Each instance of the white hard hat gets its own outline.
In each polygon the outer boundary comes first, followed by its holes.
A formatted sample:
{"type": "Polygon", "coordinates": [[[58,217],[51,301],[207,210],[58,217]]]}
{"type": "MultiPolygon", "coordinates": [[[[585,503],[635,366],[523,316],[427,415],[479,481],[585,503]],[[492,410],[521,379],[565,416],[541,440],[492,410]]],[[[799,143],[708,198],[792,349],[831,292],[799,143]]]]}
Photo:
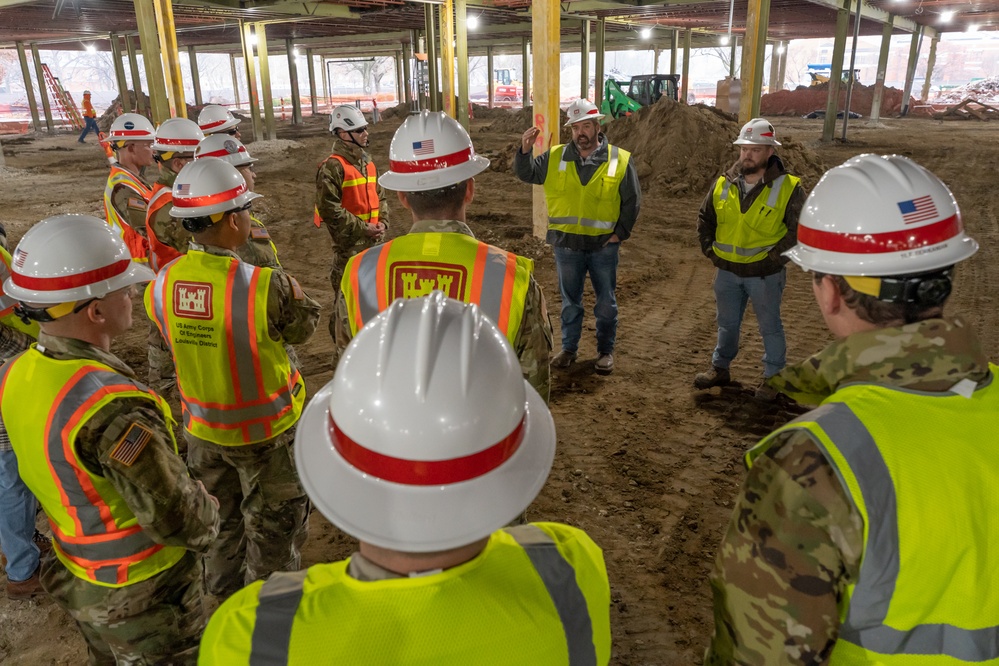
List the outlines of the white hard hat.
{"type": "Polygon", "coordinates": [[[302,484],[317,507],[333,524],[356,538],[381,547],[408,552],[439,551],[473,543],[509,523],[531,503],[545,483],[555,454],[556,436],[552,418],[541,396],[523,379],[518,359],[502,333],[475,306],[446,298],[440,291],[418,299],[398,299],[359,332],[341,358],[334,377],[309,403],[296,430],[295,457],[302,484]]]}
{"type": "Polygon", "coordinates": [[[240,121],[236,118],[225,108],[219,105],[209,104],[204,107],[199,114],[197,123],[205,136],[219,132],[224,132],[237,126],[240,121]]]}
{"type": "Polygon", "coordinates": [[[774,128],[770,122],[763,118],[754,118],[745,124],[742,128],[738,137],[732,144],[737,145],[781,146],[782,144],[777,141],[774,128]]]}
{"type": "Polygon", "coordinates": [[[91,298],[99,298],[130,285],[155,279],[155,274],[146,266],[133,261],[127,246],[106,222],[88,215],[62,214],[44,219],[30,228],[18,244],[12,256],[10,275],[3,285],[4,292],[10,297],[29,304],[59,304],[91,298]]]}
{"type": "Polygon", "coordinates": [[[108,140],[113,141],[153,141],[155,137],[155,129],[150,121],[142,115],[134,113],[124,113],[114,120],[109,131],[108,140]]]}
{"type": "Polygon", "coordinates": [[[808,197],[799,218],[796,245],[785,254],[803,269],[843,276],[897,276],[917,274],[946,268],[973,255],[978,250],[978,243],[964,232],[960,211],[948,187],[928,170],[904,156],[864,154],[855,157],[825,174],[808,197]]]}
{"type": "Polygon", "coordinates": [[[582,98],[573,101],[567,109],[567,121],[564,125],[567,127],[578,122],[586,120],[600,120],[606,116],[600,113],[598,107],[588,100],[582,98]]]}
{"type": "Polygon", "coordinates": [[[395,191],[414,192],[438,189],[464,181],[484,171],[489,165],[489,160],[476,154],[469,135],[459,123],[442,112],[432,113],[424,109],[419,115],[410,115],[396,132],[390,146],[390,170],[378,179],[382,186],[395,191]]]}
{"type": "Polygon", "coordinates": [[[330,116],[329,131],[333,132],[337,129],[341,129],[347,131],[358,131],[368,126],[368,124],[360,110],[353,106],[349,105],[340,105],[333,109],[330,116]]]}
{"type": "Polygon", "coordinates": [[[218,158],[231,164],[236,167],[244,166],[255,163],[257,159],[251,157],[244,145],[237,138],[224,134],[213,134],[206,137],[199,143],[195,152],[195,160],[210,157],[218,158]]]}
{"type": "Polygon", "coordinates": [[[169,215],[179,218],[205,217],[239,208],[262,195],[249,191],[243,177],[233,165],[216,158],[202,158],[186,164],[177,175],[172,190],[173,204],[169,215]]]}
{"type": "Polygon", "coordinates": [[[204,138],[204,134],[194,121],[184,118],[170,118],[162,123],[156,131],[152,147],[154,151],[172,153],[190,154],[194,152],[198,145],[204,138]]]}

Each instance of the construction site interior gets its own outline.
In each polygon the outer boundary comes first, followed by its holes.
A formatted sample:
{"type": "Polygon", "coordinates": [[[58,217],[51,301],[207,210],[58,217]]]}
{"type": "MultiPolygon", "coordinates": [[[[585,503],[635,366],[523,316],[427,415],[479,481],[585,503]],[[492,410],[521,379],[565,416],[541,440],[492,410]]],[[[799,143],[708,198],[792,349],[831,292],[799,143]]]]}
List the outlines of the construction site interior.
{"type": "MultiPolygon", "coordinates": [[[[990,358],[999,357],[999,205],[994,193],[999,134],[996,119],[999,77],[971,82],[927,100],[934,50],[943,31],[999,30],[997,2],[974,2],[978,15],[942,25],[935,16],[951,7],[945,0],[926,0],[927,13],[891,0],[864,3],[860,35],[912,34],[921,40],[901,89],[870,79],[849,88],[850,40],[855,25],[850,1],[764,0],[770,19],[758,40],[759,0],[656,5],[610,0],[566,2],[561,21],[561,51],[595,49],[588,37],[599,21],[606,49],[640,49],[638,30],[655,28],[657,72],[683,73],[683,52],[739,44],[743,69],[767,43],[772,53],[796,39],[822,37],[835,41],[832,79],[763,95],[760,83],[740,77],[732,49],[732,81],[742,86],[733,103],[719,95],[715,105],[688,104],[684,79],[680,89],[603,125],[610,142],[632,152],[644,195],[633,239],[622,246],[617,295],[620,309],[615,372],[606,378],[593,374],[594,338],[584,330],[579,364],[553,374],[551,406],[558,434],[558,451],[548,483],[527,513],[528,519],[564,522],[584,529],[603,549],[611,580],[613,664],[700,664],[713,624],[708,576],[744,472],[742,454],[763,436],[805,410],[789,402],[763,403],[751,397],[764,352],[751,314],[743,325],[743,346],[732,373],[743,382],[719,392],[694,392],[691,379],[710,362],[716,337],[712,264],[701,254],[695,229],[698,208],[715,179],[739,155],[732,143],[743,121],[760,114],[772,121],[783,145],[777,150],[789,170],[811,189],[825,171],[860,153],[904,154],[930,169],[951,187],[980,253],[961,265],[949,309],[974,325],[990,358]],[[855,117],[842,118],[848,94],[855,117]],[[922,91],[914,80],[917,68],[926,77],[922,91]]],[[[532,33],[530,2],[489,0],[467,6],[493,30],[468,36],[465,54],[490,57],[489,98],[475,104],[435,77],[417,80],[437,5],[388,2],[173,2],[181,47],[242,55],[241,30],[223,46],[210,26],[216,20],[254,22],[246,7],[256,7],[280,48],[303,43],[326,71],[326,58],[392,56],[401,82],[397,98],[379,102],[378,122],[371,125],[369,150],[382,173],[393,134],[411,110],[446,108],[466,123],[477,151],[492,163],[477,180],[468,221],[477,238],[535,260],[537,278],[546,295],[557,342],[559,293],[552,251],[535,233],[532,191],[511,173],[512,156],[537,114],[523,96],[533,83],[491,61],[503,55],[536,59],[541,48],[525,46],[532,33]],[[430,86],[455,94],[458,101],[443,105],[430,86]],[[297,5],[317,10],[313,17],[294,15],[297,5]]],[[[269,228],[284,267],[325,309],[317,334],[297,350],[310,395],[333,377],[332,342],[325,329],[335,301],[328,279],[328,231],[312,226],[316,167],[330,152],[327,111],[333,98],[302,72],[297,104],[252,110],[245,101],[258,93],[242,89],[233,105],[248,152],[258,160],[255,213],[269,228]]],[[[102,197],[108,170],[104,152],[93,142],[80,145],[70,109],[58,110],[60,85],[74,92],[83,86],[64,80],[45,84],[56,126],[48,129],[40,101],[32,102],[35,118],[7,109],[0,164],[0,222],[7,228],[11,249],[33,223],[59,212],[103,216],[102,197]]],[[[84,41],[110,53],[111,43],[127,79],[128,54],[138,45],[136,11],[148,2],[17,2],[0,0],[0,46],[20,49],[23,69],[11,62],[5,77],[51,76],[37,61],[37,73],[23,62],[41,49],[79,49],[84,41]],[[92,38],[61,27],[76,21],[92,38]]],[[[0,663],[31,665],[84,663],[86,650],[75,623],[51,601],[14,602],[0,596],[0,663]]],[[[832,340],[813,301],[809,277],[792,267],[783,304],[789,363],[802,360],[832,340]]],[[[124,107],[154,114],[168,103],[195,118],[200,105],[164,90],[124,86],[128,93],[98,107],[102,131],[124,107]]],[[[349,556],[356,544],[314,511],[303,566],[349,556]]],[[[113,351],[144,375],[148,327],[138,301],[134,329],[113,351]]],[[[573,85],[601,97],[606,77],[601,54],[573,85]]],[[[389,197],[389,239],[409,230],[409,214],[389,197]]],[[[783,75],[777,57],[770,82],[783,75]]],[[[366,95],[364,113],[375,120],[366,95]]]]}

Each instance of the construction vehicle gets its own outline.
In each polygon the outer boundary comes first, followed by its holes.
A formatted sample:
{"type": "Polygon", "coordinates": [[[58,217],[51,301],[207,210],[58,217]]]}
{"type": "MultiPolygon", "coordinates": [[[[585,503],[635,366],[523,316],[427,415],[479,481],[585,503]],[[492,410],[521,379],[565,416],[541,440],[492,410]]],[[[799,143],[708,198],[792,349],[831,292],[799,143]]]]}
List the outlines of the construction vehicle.
{"type": "Polygon", "coordinates": [[[607,79],[605,83],[604,98],[601,108],[602,114],[615,118],[630,115],[644,106],[652,105],[664,96],[674,100],[678,100],[678,90],[680,75],[674,74],[635,75],[627,82],[607,79]]]}
{"type": "Polygon", "coordinates": [[[501,102],[512,102],[521,100],[523,96],[523,87],[521,82],[516,80],[511,69],[494,69],[493,76],[495,85],[494,90],[494,99],[501,102]]]}
{"type": "MultiPolygon", "coordinates": [[[[807,71],[811,79],[810,86],[817,86],[829,82],[832,70],[832,63],[823,63],[821,64],[807,64],[807,71]]],[[[850,78],[849,70],[845,69],[842,72],[842,82],[845,83],[849,82],[850,78]]],[[[853,69],[855,83],[860,83],[860,68],[853,69]]]]}

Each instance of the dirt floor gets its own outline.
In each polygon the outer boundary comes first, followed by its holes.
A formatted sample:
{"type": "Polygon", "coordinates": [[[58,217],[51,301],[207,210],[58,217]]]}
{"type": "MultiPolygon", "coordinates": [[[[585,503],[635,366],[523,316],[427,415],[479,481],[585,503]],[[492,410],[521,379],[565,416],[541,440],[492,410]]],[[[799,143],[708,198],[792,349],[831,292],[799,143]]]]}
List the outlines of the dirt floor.
{"type": "MultiPolygon", "coordinates": [[[[751,394],[761,375],[762,346],[751,313],[746,319],[743,350],[732,369],[741,387],[698,393],[691,388],[692,376],[708,366],[715,335],[711,264],[699,253],[694,225],[704,191],[691,187],[671,188],[655,168],[656,155],[635,153],[651,167],[645,170],[643,206],[633,239],[622,246],[618,293],[620,316],[615,374],[600,378],[592,372],[595,349],[593,319],[588,313],[579,362],[569,373],[555,373],[551,406],[559,433],[559,449],[549,481],[528,513],[530,519],[562,521],[585,529],[604,549],[612,587],[613,664],[699,664],[713,626],[707,575],[742,477],[741,456],[757,439],[801,411],[796,405],[756,403],[751,394]]],[[[976,327],[990,356],[999,358],[997,242],[999,235],[994,188],[999,126],[988,123],[946,123],[922,119],[886,120],[877,129],[852,120],[849,143],[820,143],[821,121],[780,118],[775,123],[779,137],[793,140],[797,157],[810,163],[789,165],[792,172],[816,172],[862,152],[904,153],[932,169],[952,186],[968,228],[983,246],[978,255],[962,266],[950,311],[964,313],[976,327]]],[[[279,142],[249,143],[249,152],[258,158],[259,208],[276,241],[284,266],[330,311],[333,300],[327,277],[329,241],[311,222],[316,164],[325,157],[329,142],[317,120],[303,130],[281,125],[279,142]]],[[[61,212],[99,214],[107,168],[100,148],[67,135],[3,143],[8,167],[0,170],[0,218],[14,242],[37,220],[61,212]]],[[[551,250],[531,235],[531,188],[518,182],[502,164],[476,178],[476,197],[469,210],[469,223],[479,238],[534,258],[557,332],[559,299],[551,250]]],[[[0,661],[10,664],[80,664],[86,659],[83,643],[69,618],[50,601],[12,602],[0,594],[0,661]]],[[[806,277],[792,268],[784,303],[789,362],[797,361],[818,350],[830,339],[814,307],[806,277]]],[[[314,512],[305,564],[342,558],[350,553],[353,543],[314,512]]],[[[298,349],[312,393],[332,377],[331,344],[324,320],[312,340],[298,349]]],[[[490,132],[494,117],[473,120],[472,136],[480,153],[506,159],[520,131],[490,132]]],[[[144,375],[146,325],[142,321],[116,350],[144,375]]],[[[390,138],[402,117],[375,126],[370,141],[378,166],[385,168],[390,138]]],[[[688,154],[689,145],[705,140],[697,124],[671,146],[654,145],[657,153],[688,154]]],[[[409,222],[396,204],[389,216],[393,234],[405,232],[409,222]]],[[[736,137],[733,122],[715,128],[724,143],[736,137]]]]}

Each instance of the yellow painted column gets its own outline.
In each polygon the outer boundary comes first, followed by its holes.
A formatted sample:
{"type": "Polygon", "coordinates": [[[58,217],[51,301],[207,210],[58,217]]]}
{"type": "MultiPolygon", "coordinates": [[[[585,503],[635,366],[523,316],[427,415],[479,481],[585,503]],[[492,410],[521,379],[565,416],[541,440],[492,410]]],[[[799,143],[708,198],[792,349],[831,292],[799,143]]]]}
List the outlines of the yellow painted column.
{"type": "Polygon", "coordinates": [[[455,0],[455,36],[457,67],[458,108],[456,117],[465,129],[469,130],[469,65],[467,35],[467,0],[455,0]]]}
{"type": "Polygon", "coordinates": [[[763,54],[765,49],[766,27],[769,4],[769,0],[748,0],[746,29],[742,45],[742,53],[740,73],[741,83],[741,93],[739,115],[739,122],[743,124],[758,114],[760,96],[762,85],[763,54]]]}
{"type": "MultiPolygon", "coordinates": [[[[53,120],[50,101],[45,83],[41,60],[37,43],[32,43],[30,46],[34,65],[36,78],[39,84],[39,95],[45,120],[47,131],[53,132],[55,128],[53,120]]],[[[114,40],[112,40],[112,45],[114,44],[114,40]]]]}
{"type": "Polygon", "coordinates": [[[139,32],[139,38],[148,89],[150,120],[157,125],[170,118],[170,106],[164,80],[164,74],[157,31],[156,14],[153,4],[154,0],[133,0],[134,4],[139,32]]]}
{"type": "Polygon", "coordinates": [[[444,0],[443,4],[439,6],[440,15],[439,20],[440,31],[441,81],[441,88],[443,99],[442,110],[450,117],[457,118],[455,107],[455,76],[454,29],[454,0],[444,0]]]}
{"type": "Polygon", "coordinates": [[[589,99],[589,83],[590,73],[589,64],[590,42],[590,20],[585,19],[581,21],[581,39],[580,43],[581,61],[581,87],[580,98],[584,98],[589,99]]]}
{"type": "Polygon", "coordinates": [[[276,139],[276,131],[272,89],[269,68],[269,56],[267,44],[266,27],[265,23],[256,23],[256,29],[257,45],[256,45],[259,62],[261,85],[261,99],[263,106],[265,134],[266,139],[271,140],[276,139]]]}
{"type": "MultiPolygon", "coordinates": [[[[28,66],[25,48],[23,42],[16,42],[16,48],[20,63],[24,86],[34,129],[37,132],[41,132],[42,128],[35,97],[30,70],[28,66]]],[[[39,80],[40,87],[44,86],[46,82],[39,80]]]]}
{"type": "Polygon", "coordinates": [[[163,61],[166,85],[166,90],[170,109],[170,117],[187,117],[186,104],[172,6],[172,0],[155,0],[154,5],[156,21],[163,61]]]}
{"type": "Polygon", "coordinates": [[[129,91],[124,66],[119,38],[117,34],[111,33],[109,38],[116,79],[123,112],[128,112],[131,107],[129,91]]]}
{"type": "Polygon", "coordinates": [[[932,75],[935,64],[937,50],[937,46],[939,41],[939,37],[934,37],[930,43],[927,65],[920,100],[924,102],[928,99],[931,85],[932,75]]]}
{"type": "Polygon", "coordinates": [[[133,97],[133,105],[132,110],[137,113],[149,116],[151,112],[146,104],[142,100],[142,90],[136,45],[135,41],[137,38],[130,36],[124,36],[127,57],[129,61],[129,70],[131,77],[131,81],[133,97]]]}
{"type": "MultiPolygon", "coordinates": [[[[546,46],[533,49],[533,125],[542,129],[534,145],[534,155],[540,155],[553,145],[561,143],[560,134],[560,8],[558,0],[535,0],[532,4],[532,44],[546,46]]],[[[543,186],[533,186],[533,229],[535,237],[542,238],[546,236],[548,218],[543,186]]],[[[528,76],[524,76],[524,96],[529,99],[528,76]]]]}
{"type": "Polygon", "coordinates": [[[254,140],[261,140],[263,136],[259,102],[259,97],[254,56],[254,36],[252,23],[245,23],[242,27],[242,45],[248,85],[248,104],[250,111],[254,140]]]}

